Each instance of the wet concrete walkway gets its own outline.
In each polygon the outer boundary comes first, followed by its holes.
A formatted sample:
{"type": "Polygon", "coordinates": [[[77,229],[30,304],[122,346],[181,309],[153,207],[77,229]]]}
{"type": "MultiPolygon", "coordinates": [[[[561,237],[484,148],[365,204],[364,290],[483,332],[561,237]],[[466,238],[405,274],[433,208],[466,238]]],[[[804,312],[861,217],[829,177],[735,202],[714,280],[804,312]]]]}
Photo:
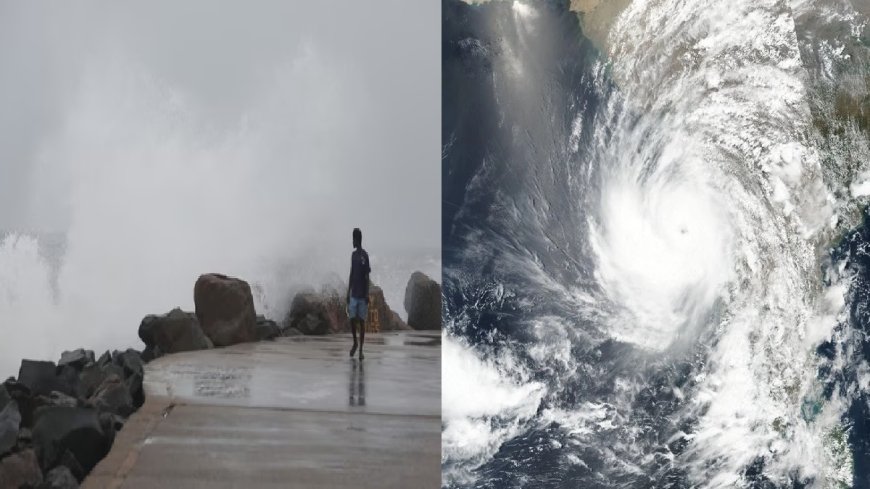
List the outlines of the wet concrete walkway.
{"type": "Polygon", "coordinates": [[[440,332],[369,334],[363,361],[349,358],[350,336],[298,337],[167,356],[150,363],[145,370],[146,403],[119,433],[111,452],[85,480],[84,488],[187,488],[274,487],[327,488],[440,487],[440,332]]]}

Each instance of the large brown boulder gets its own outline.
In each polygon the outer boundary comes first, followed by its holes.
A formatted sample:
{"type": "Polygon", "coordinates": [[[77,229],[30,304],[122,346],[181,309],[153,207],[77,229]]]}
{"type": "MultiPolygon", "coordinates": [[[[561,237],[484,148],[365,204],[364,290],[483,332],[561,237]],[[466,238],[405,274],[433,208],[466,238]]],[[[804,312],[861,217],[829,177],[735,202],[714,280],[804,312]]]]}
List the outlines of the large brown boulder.
{"type": "Polygon", "coordinates": [[[385,300],[383,290],[378,286],[372,285],[369,291],[368,315],[366,329],[369,331],[386,331],[407,330],[411,329],[401,318],[398,314],[389,307],[385,300]]]}
{"type": "Polygon", "coordinates": [[[215,346],[227,346],[239,343],[257,341],[256,326],[256,313],[254,307],[253,296],[249,284],[243,280],[219,274],[206,274],[199,277],[195,285],[194,291],[195,311],[203,331],[211,340],[215,346]]]}
{"type": "Polygon", "coordinates": [[[421,272],[417,271],[412,274],[406,287],[404,302],[405,309],[408,314],[408,325],[412,328],[418,330],[424,330],[441,329],[442,325],[441,316],[441,286],[429,277],[421,272]]]}
{"type": "Polygon", "coordinates": [[[297,330],[304,334],[311,335],[319,335],[348,332],[350,328],[343,297],[336,289],[326,288],[320,292],[309,290],[297,293],[291,304],[290,310],[286,318],[282,329],[286,331],[297,330]]]}
{"type": "Polygon", "coordinates": [[[138,332],[140,337],[146,346],[146,350],[152,351],[157,350],[162,353],[171,353],[213,348],[211,340],[205,336],[200,326],[199,320],[195,314],[182,311],[178,307],[166,314],[161,316],[151,315],[147,316],[142,320],[138,332]]]}

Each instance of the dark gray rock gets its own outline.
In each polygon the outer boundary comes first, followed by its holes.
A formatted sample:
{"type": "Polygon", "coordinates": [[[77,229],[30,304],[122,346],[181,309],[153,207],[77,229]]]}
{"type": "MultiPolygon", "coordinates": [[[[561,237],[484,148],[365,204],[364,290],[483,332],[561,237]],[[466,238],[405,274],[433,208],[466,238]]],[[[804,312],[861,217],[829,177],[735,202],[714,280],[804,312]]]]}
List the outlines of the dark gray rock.
{"type": "Polygon", "coordinates": [[[144,373],[135,373],[125,380],[125,385],[133,401],[133,406],[137,409],[144,404],[144,391],[143,387],[144,373]]]}
{"type": "Polygon", "coordinates": [[[21,421],[21,417],[16,401],[9,401],[6,405],[0,412],[0,456],[4,455],[16,446],[18,438],[21,421]]]}
{"type": "Polygon", "coordinates": [[[123,379],[113,374],[106,378],[102,384],[97,389],[94,394],[88,401],[92,405],[100,410],[126,417],[134,412],[133,399],[123,379]]]}
{"type": "Polygon", "coordinates": [[[324,335],[329,333],[328,323],[321,318],[314,314],[310,313],[298,318],[294,323],[296,329],[308,335],[324,335]]]}
{"type": "Polygon", "coordinates": [[[53,391],[47,396],[38,396],[37,398],[41,406],[52,406],[73,407],[77,407],[79,402],[77,398],[57,391],[53,391]]]}
{"type": "Polygon", "coordinates": [[[441,286],[429,277],[421,272],[417,271],[412,274],[406,287],[404,301],[404,306],[408,316],[407,324],[412,328],[418,330],[436,330],[442,328],[441,311],[441,286]]]}
{"type": "Polygon", "coordinates": [[[38,462],[38,458],[33,449],[28,449],[13,454],[0,460],[0,488],[37,487],[43,480],[42,474],[38,462]]]}
{"type": "Polygon", "coordinates": [[[107,412],[101,412],[99,415],[100,423],[103,428],[104,432],[113,434],[122,429],[126,421],[123,417],[107,412]]]}
{"type": "Polygon", "coordinates": [[[259,341],[272,340],[281,335],[281,331],[278,325],[275,321],[269,320],[262,316],[258,316],[256,326],[257,337],[259,341]]]}
{"type": "Polygon", "coordinates": [[[182,311],[181,309],[177,308],[162,316],[148,315],[142,321],[139,328],[139,336],[148,348],[158,347],[162,352],[167,353],[207,349],[212,348],[213,344],[205,335],[195,314],[182,311]]]}
{"type": "Polygon", "coordinates": [[[134,374],[144,375],[144,363],[143,363],[139,352],[133,349],[129,349],[123,352],[117,352],[113,357],[113,362],[122,368],[124,373],[124,378],[127,378],[134,374]]]}
{"type": "Polygon", "coordinates": [[[76,392],[74,383],[78,380],[74,370],[65,368],[61,370],[61,375],[58,375],[58,370],[56,366],[53,362],[45,361],[37,361],[24,359],[21,364],[18,377],[18,382],[27,386],[33,395],[47,395],[52,391],[57,391],[72,395],[76,392]],[[70,377],[69,371],[72,370],[74,377],[70,377]]]}
{"type": "Polygon", "coordinates": [[[5,407],[7,403],[11,401],[12,399],[5,387],[5,385],[0,385],[0,411],[5,407]]]}
{"type": "Polygon", "coordinates": [[[100,422],[99,414],[96,410],[88,408],[51,407],[40,411],[33,429],[33,441],[39,463],[43,470],[47,471],[61,464],[66,451],[70,452],[82,468],[84,473],[88,473],[108,452],[111,446],[113,434],[105,432],[100,422]]]}
{"type": "Polygon", "coordinates": [[[52,391],[49,395],[45,396],[43,395],[35,396],[33,399],[33,410],[32,419],[37,419],[44,410],[55,407],[65,407],[70,408],[79,407],[80,403],[78,399],[56,391],[52,391]]]}
{"type": "Polygon", "coordinates": [[[148,363],[164,355],[160,347],[156,346],[148,346],[142,351],[141,359],[144,363],[148,363]]]}
{"type": "Polygon", "coordinates": [[[37,405],[35,398],[31,395],[31,391],[27,386],[18,382],[13,377],[5,381],[3,386],[11,398],[17,403],[19,412],[22,418],[21,423],[21,427],[32,427],[33,423],[33,415],[37,405]]]}
{"type": "Polygon", "coordinates": [[[83,367],[89,363],[95,363],[95,356],[93,351],[81,349],[71,351],[65,351],[62,353],[57,365],[59,367],[66,365],[68,365],[80,371],[83,367]]]}
{"type": "Polygon", "coordinates": [[[29,428],[21,427],[19,431],[16,451],[20,451],[32,446],[32,432],[29,428]]]}
{"type": "Polygon", "coordinates": [[[62,366],[59,366],[57,370],[57,378],[61,388],[53,389],[54,391],[58,391],[74,397],[76,393],[80,370],[69,365],[62,366]]]}
{"type": "Polygon", "coordinates": [[[106,376],[111,375],[115,375],[123,379],[125,375],[123,368],[113,363],[112,363],[102,368],[102,370],[106,376]]]}
{"type": "Polygon", "coordinates": [[[13,377],[9,377],[2,385],[3,388],[10,397],[12,399],[17,399],[21,396],[30,396],[31,392],[30,388],[20,382],[13,377]]]}
{"type": "Polygon", "coordinates": [[[282,335],[286,337],[299,336],[304,335],[301,331],[296,328],[292,327],[288,327],[282,331],[282,335]]]}
{"type": "Polygon", "coordinates": [[[61,465],[49,471],[46,475],[43,484],[39,487],[42,489],[77,489],[79,486],[79,482],[70,469],[64,465],[61,465]]]}
{"type": "Polygon", "coordinates": [[[54,468],[63,467],[70,471],[77,482],[82,481],[87,474],[74,455],[67,449],[60,458],[59,465],[54,468]]]}
{"type": "Polygon", "coordinates": [[[107,350],[102,354],[96,362],[98,366],[103,367],[111,363],[112,362],[112,358],[111,353],[107,350]]]}
{"type": "Polygon", "coordinates": [[[90,398],[96,390],[102,383],[108,375],[105,370],[98,363],[86,366],[79,375],[79,381],[77,385],[77,397],[84,399],[90,398]]]}
{"type": "Polygon", "coordinates": [[[22,427],[18,432],[18,440],[15,444],[15,448],[11,451],[16,452],[20,452],[28,449],[33,447],[33,432],[26,428],[22,427]]]}
{"type": "Polygon", "coordinates": [[[206,336],[210,338],[215,346],[222,347],[240,343],[256,341],[256,316],[251,288],[248,283],[241,279],[230,277],[220,274],[213,273],[201,275],[196,282],[194,289],[195,310],[201,327],[206,336]]]}

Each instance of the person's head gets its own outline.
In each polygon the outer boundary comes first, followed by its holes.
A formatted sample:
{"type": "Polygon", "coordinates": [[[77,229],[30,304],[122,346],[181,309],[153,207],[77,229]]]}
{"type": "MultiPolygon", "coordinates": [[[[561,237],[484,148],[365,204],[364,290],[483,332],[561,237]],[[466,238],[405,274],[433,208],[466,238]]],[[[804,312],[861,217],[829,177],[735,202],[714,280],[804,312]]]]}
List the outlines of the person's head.
{"type": "Polygon", "coordinates": [[[356,248],[361,248],[362,234],[359,228],[354,228],[353,231],[352,235],[353,239],[353,247],[356,248]]]}

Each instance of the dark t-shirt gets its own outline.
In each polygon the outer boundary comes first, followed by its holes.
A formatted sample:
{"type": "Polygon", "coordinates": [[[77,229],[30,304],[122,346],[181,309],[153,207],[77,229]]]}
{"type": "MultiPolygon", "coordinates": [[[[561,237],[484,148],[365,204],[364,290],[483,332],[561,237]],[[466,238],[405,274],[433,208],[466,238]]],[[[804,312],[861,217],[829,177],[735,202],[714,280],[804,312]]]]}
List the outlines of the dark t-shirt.
{"type": "Polygon", "coordinates": [[[368,300],[368,289],[369,275],[371,271],[369,259],[367,252],[361,248],[356,248],[352,254],[351,260],[350,285],[351,297],[368,300]]]}

